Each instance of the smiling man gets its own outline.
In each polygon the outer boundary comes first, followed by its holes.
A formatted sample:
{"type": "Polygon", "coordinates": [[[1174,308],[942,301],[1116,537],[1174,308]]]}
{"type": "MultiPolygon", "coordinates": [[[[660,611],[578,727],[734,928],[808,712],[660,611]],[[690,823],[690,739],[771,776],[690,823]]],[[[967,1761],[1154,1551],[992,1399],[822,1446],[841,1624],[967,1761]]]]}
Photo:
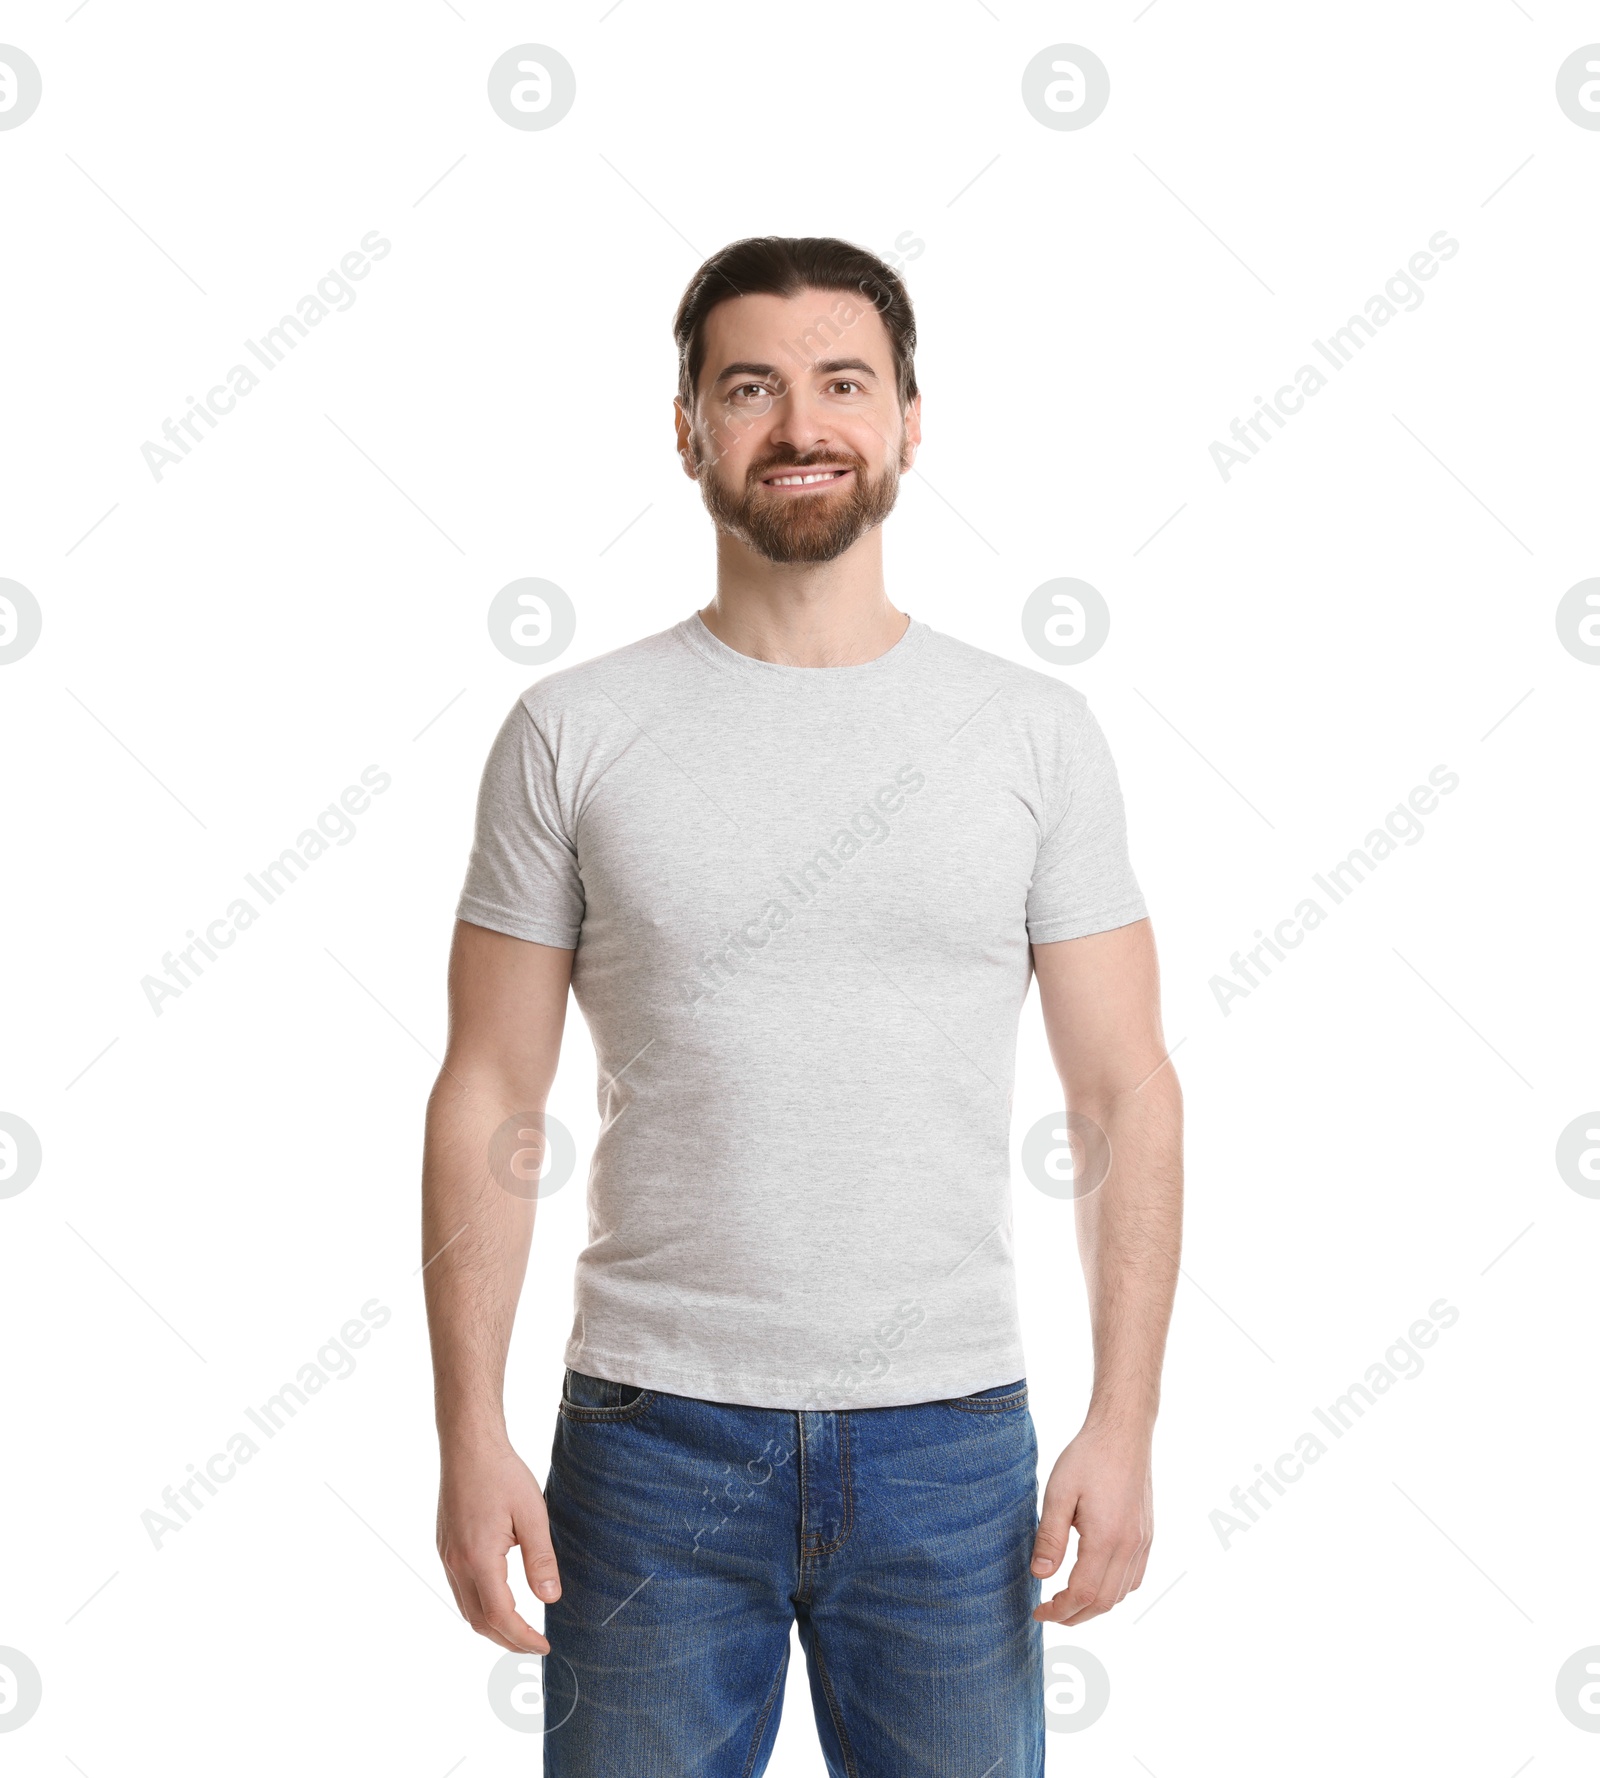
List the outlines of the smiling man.
{"type": "Polygon", "coordinates": [[[1083,696],[1057,679],[964,644],[895,608],[884,586],[881,531],[922,438],[912,307],[896,274],[869,252],[829,238],[737,241],[700,267],[678,307],[677,447],[716,527],[716,591],[704,608],[644,640],[542,678],[509,711],[486,762],[451,957],[449,1049],[427,1108],[423,1238],[442,1459],[438,1547],[463,1615],[501,1648],[542,1657],[546,1775],[752,1775],[764,1770],[777,1732],[792,1630],[799,1631],[827,1770],[841,1778],[1040,1778],[1044,1738],[1043,1622],[1081,1626],[1141,1583],[1151,1536],[1151,1442],[1179,1249],[1181,1108],[1162,1035],[1151,925],[1130,864],[1116,767],[1083,696]],[[1093,1333],[1094,1381],[1083,1424],[1039,1488],[1013,1268],[1008,1139],[1018,1018],[1033,977],[1067,1104],[1109,1138],[1111,1170],[1074,1200],[1093,1333]],[[507,1130],[536,1154],[571,987],[598,1052],[600,1118],[551,1465],[542,1491],[506,1436],[502,1378],[535,1204],[494,1181],[507,1130]],[[546,1616],[543,1635],[516,1610],[505,1565],[514,1544],[546,1616]],[[1061,1570],[1073,1529],[1079,1537],[1067,1584],[1041,1605],[1041,1579],[1061,1570]]]}

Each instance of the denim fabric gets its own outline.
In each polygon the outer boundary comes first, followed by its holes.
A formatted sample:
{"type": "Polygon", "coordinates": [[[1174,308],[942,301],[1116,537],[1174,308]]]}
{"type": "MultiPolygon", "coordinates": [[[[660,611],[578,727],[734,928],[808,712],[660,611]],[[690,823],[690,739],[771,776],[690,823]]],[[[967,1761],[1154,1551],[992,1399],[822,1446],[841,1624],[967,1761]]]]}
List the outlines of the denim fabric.
{"type": "Polygon", "coordinates": [[[721,1404],[633,1387],[568,1370],[545,1492],[564,1593],[545,1613],[545,1778],[750,1778],[764,1771],[778,1729],[793,1622],[798,1621],[820,1742],[831,1778],[1041,1778],[1044,1771],[1042,1626],[1030,1617],[1041,1591],[1029,1568],[1036,1518],[1036,1441],[1023,1380],[953,1400],[884,1408],[803,1412],[721,1404]]]}

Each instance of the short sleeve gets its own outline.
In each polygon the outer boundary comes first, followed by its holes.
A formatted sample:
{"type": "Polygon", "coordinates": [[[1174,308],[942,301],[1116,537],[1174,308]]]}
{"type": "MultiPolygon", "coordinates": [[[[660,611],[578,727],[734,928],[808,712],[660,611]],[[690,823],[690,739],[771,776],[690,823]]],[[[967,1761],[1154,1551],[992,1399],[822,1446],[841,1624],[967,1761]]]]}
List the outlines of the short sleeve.
{"type": "Polygon", "coordinates": [[[504,721],[491,746],[481,778],[470,859],[456,913],[461,920],[527,940],[562,948],[576,948],[583,914],[584,901],[576,850],[561,820],[554,754],[525,704],[519,699],[504,721]]]}
{"type": "Polygon", "coordinates": [[[1115,928],[1146,917],[1147,910],[1130,863],[1123,801],[1114,761],[1100,725],[1082,700],[1065,741],[1060,795],[1050,802],[1057,816],[1041,841],[1026,906],[1027,931],[1031,943],[1053,943],[1115,928]]]}

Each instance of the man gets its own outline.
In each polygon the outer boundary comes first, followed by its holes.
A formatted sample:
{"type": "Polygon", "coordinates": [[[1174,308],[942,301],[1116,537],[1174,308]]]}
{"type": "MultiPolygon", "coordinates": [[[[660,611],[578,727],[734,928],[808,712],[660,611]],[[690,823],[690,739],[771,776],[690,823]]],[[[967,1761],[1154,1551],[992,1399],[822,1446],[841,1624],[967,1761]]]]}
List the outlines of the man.
{"type": "Polygon", "coordinates": [[[424,1232],[441,1450],[439,1549],[463,1615],[500,1647],[543,1656],[546,1775],[748,1775],[763,1771],[777,1730],[792,1624],[798,1624],[828,1771],[853,1778],[1043,1773],[1042,1622],[1081,1626],[1141,1583],[1151,1534],[1150,1447],[1179,1243],[1180,1100],[1162,1038],[1151,928],[1130,866],[1115,766],[1083,697],[1055,679],[962,644],[894,608],[884,589],[880,529],[921,439],[912,312],[899,278],[876,257],[830,238],[735,242],[697,272],[678,309],[677,447],[716,524],[717,591],[705,609],[642,641],[545,676],[516,702],[490,750],[451,958],[449,1049],[427,1111],[424,1232]],[[1012,1270],[1008,1133],[1017,1026],[1032,973],[1068,1104],[1109,1138],[1111,1172],[1075,1200],[1096,1368],[1086,1422],[1052,1468],[1041,1510],[1012,1270]],[[595,1040],[601,1115],[551,1469],[543,1494],[505,1436],[501,1380],[535,1206],[491,1177],[506,1136],[537,1146],[571,984],[595,1040]],[[546,1616],[543,1635],[516,1611],[505,1567],[513,1543],[546,1616]],[[1040,1580],[1061,1568],[1073,1526],[1080,1538],[1067,1586],[1040,1605],[1040,1580]]]}

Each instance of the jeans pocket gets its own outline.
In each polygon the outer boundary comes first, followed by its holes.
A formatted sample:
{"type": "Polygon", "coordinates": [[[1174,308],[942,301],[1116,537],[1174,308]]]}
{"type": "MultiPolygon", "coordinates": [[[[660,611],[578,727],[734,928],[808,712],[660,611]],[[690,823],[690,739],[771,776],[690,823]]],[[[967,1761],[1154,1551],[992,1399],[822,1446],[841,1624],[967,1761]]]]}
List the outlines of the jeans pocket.
{"type": "Polygon", "coordinates": [[[654,1394],[640,1387],[590,1375],[569,1368],[565,1371],[560,1408],[562,1416],[573,1421],[600,1423],[632,1419],[645,1410],[654,1394]]]}
{"type": "Polygon", "coordinates": [[[1026,1407],[1028,1394],[1025,1378],[998,1385],[957,1398],[951,1398],[947,1405],[958,1410],[977,1413],[1004,1413],[1026,1407]]]}

